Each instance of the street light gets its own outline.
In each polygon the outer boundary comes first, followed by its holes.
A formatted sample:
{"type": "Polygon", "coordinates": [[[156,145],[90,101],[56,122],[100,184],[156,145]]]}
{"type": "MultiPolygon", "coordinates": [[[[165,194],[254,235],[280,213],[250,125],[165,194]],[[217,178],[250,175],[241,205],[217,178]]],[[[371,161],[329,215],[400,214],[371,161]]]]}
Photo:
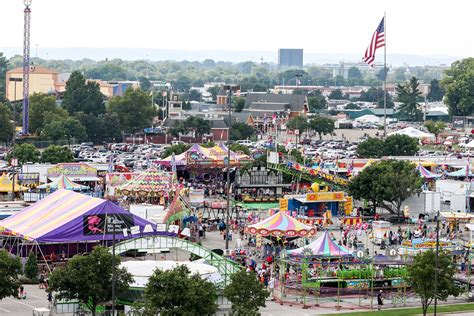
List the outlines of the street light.
{"type": "Polygon", "coordinates": [[[227,191],[227,197],[226,220],[225,243],[225,249],[228,250],[229,248],[229,227],[230,205],[230,162],[231,158],[230,143],[230,134],[232,122],[231,119],[232,97],[232,94],[240,90],[240,85],[224,85],[223,87],[224,91],[229,91],[229,100],[228,115],[229,113],[228,122],[229,126],[228,127],[227,156],[227,181],[226,185],[227,191]]]}

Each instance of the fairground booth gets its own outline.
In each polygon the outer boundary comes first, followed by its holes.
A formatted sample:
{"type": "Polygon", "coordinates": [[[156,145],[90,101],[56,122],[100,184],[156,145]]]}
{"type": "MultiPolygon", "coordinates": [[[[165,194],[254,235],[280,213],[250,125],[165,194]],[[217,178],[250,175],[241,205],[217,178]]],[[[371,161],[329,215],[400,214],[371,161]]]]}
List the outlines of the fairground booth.
{"type": "Polygon", "coordinates": [[[318,192],[308,193],[304,195],[287,195],[282,199],[280,201],[280,209],[287,209],[291,214],[304,222],[304,223],[312,225],[316,224],[321,225],[324,221],[333,217],[344,216],[344,224],[354,225],[362,221],[357,216],[353,217],[351,215],[353,208],[352,197],[347,196],[344,192],[339,191],[337,192],[318,192]]]}
{"type": "Polygon", "coordinates": [[[78,253],[88,252],[97,244],[109,245],[113,240],[121,240],[129,238],[161,234],[168,234],[165,227],[154,224],[124,210],[112,202],[78,193],[69,190],[59,189],[43,199],[4,220],[0,221],[0,228],[2,232],[3,245],[13,253],[26,257],[30,251],[34,251],[42,262],[54,262],[61,254],[66,258],[78,253]]]}
{"type": "Polygon", "coordinates": [[[21,185],[16,180],[15,182],[5,173],[3,173],[0,177],[0,201],[12,200],[11,199],[11,195],[13,194],[17,196],[22,192],[23,192],[29,189],[28,188],[21,185]]]}

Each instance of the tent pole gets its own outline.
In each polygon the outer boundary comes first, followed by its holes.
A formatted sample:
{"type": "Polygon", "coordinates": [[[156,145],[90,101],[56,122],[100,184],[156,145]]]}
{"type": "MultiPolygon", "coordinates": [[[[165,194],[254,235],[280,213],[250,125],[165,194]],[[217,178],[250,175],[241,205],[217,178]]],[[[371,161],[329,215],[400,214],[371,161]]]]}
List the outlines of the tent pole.
{"type": "Polygon", "coordinates": [[[35,240],[37,246],[40,251],[43,258],[50,273],[52,273],[52,271],[47,261],[41,248],[38,242],[35,240]]]}

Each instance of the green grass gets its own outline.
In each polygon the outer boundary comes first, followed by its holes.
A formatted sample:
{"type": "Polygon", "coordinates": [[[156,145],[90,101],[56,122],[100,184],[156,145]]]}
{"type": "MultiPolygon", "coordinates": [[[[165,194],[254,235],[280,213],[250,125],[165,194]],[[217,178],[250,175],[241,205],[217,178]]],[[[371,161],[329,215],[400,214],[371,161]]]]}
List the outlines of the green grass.
{"type": "MultiPolygon", "coordinates": [[[[400,308],[398,309],[387,309],[380,311],[374,311],[358,312],[337,314],[342,315],[360,316],[368,314],[373,315],[389,316],[418,315],[422,315],[422,308],[400,308]]],[[[453,304],[451,305],[444,305],[438,306],[437,311],[439,313],[459,312],[468,311],[474,311],[474,304],[453,304]]],[[[433,313],[433,308],[432,306],[428,309],[428,313],[433,313]]]]}

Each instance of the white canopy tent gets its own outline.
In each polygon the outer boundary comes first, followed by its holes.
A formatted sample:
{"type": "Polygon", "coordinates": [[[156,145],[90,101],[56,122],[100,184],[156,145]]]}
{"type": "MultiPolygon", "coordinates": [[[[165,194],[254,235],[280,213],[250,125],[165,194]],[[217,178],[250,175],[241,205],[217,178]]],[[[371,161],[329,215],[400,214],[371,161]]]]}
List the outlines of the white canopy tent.
{"type": "Polygon", "coordinates": [[[474,140],[471,141],[463,146],[463,147],[468,148],[474,148],[474,140]]]}
{"type": "Polygon", "coordinates": [[[401,130],[396,131],[388,134],[388,136],[395,135],[406,135],[410,137],[419,139],[430,138],[434,138],[436,137],[432,134],[421,131],[412,127],[408,127],[401,130]]]}
{"type": "Polygon", "coordinates": [[[365,123],[372,123],[379,124],[380,122],[380,118],[374,115],[365,115],[360,117],[359,117],[355,119],[356,122],[365,123]]]}

